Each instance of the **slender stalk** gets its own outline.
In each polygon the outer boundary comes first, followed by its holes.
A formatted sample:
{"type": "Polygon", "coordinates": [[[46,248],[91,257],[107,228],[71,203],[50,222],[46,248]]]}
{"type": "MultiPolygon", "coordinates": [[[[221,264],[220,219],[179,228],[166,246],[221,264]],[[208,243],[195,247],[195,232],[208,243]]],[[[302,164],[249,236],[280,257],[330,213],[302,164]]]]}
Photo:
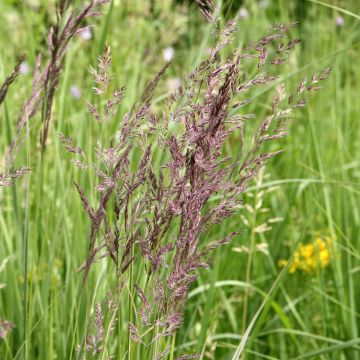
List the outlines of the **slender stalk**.
{"type": "MultiPolygon", "coordinates": [[[[28,241],[29,229],[29,207],[30,185],[30,178],[28,175],[26,178],[26,196],[25,215],[24,222],[23,245],[23,250],[24,272],[24,307],[23,305],[24,313],[24,317],[23,322],[25,338],[24,349],[24,360],[28,359],[28,348],[29,340],[27,314],[28,316],[28,259],[29,245],[28,241]]],[[[27,144],[26,148],[27,166],[30,167],[30,129],[28,121],[26,123],[26,134],[27,144]]]]}
{"type": "Polygon", "coordinates": [[[246,270],[246,286],[244,290],[244,303],[243,307],[242,326],[242,334],[244,334],[247,328],[247,321],[248,305],[250,288],[251,276],[251,272],[253,259],[253,255],[255,248],[255,241],[256,239],[254,230],[256,226],[256,214],[257,192],[254,198],[255,199],[254,204],[252,221],[251,228],[250,245],[246,270]]]}
{"type": "Polygon", "coordinates": [[[176,335],[175,333],[172,337],[170,352],[169,360],[174,360],[175,349],[176,339],[176,335]]]}

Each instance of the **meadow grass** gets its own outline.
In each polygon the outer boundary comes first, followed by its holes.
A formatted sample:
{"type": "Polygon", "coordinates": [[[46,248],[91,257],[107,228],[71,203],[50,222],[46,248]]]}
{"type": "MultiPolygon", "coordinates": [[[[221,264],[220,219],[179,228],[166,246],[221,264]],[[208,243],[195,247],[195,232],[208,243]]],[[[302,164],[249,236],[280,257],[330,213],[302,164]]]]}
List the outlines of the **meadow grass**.
{"type": "MultiPolygon", "coordinates": [[[[309,100],[308,106],[296,115],[290,126],[289,135],[273,148],[287,150],[267,164],[263,177],[252,183],[245,198],[254,211],[243,210],[207,234],[209,239],[220,239],[231,230],[243,232],[232,243],[217,250],[211,270],[200,270],[197,282],[190,291],[183,324],[175,337],[170,341],[173,358],[184,353],[198,353],[205,359],[236,359],[241,355],[247,359],[360,359],[359,319],[360,235],[360,178],[359,112],[360,74],[359,59],[360,11],[357,1],[322,2],[318,1],[278,1],[270,2],[268,9],[262,9],[256,1],[245,1],[243,5],[249,12],[249,17],[241,20],[233,46],[240,46],[261,36],[273,23],[300,20],[300,24],[290,32],[303,42],[280,73],[288,85],[295,87],[304,75],[332,66],[333,72],[323,89],[309,100]],[[314,273],[291,272],[278,266],[279,259],[289,259],[300,244],[311,244],[318,235],[333,239],[329,266],[314,273]],[[283,218],[268,231],[259,233],[253,230],[271,218],[283,218]],[[344,17],[344,26],[336,26],[336,16],[344,17]],[[261,198],[261,207],[255,208],[261,198]]],[[[110,263],[105,261],[93,267],[86,286],[82,289],[82,274],[77,271],[87,257],[89,224],[73,184],[74,180],[82,184],[92,201],[95,197],[93,177],[71,166],[70,156],[64,152],[57,138],[59,132],[72,134],[77,144],[88,150],[94,149],[98,128],[88,114],[84,100],[91,100],[89,68],[107,43],[112,49],[115,80],[118,85],[126,84],[127,92],[119,112],[123,115],[136,99],[147,81],[153,77],[163,63],[162,52],[166,47],[175,46],[174,61],[160,86],[155,103],[159,108],[166,91],[167,78],[178,78],[192,70],[202,59],[211,40],[208,27],[194,8],[167,1],[155,1],[155,12],[150,13],[143,1],[114,1],[92,30],[92,40],[76,40],[69,52],[56,98],[46,153],[41,157],[39,149],[39,121],[26,129],[27,137],[16,165],[32,167],[31,174],[17,182],[14,188],[0,188],[0,260],[10,257],[1,274],[0,283],[7,285],[0,290],[0,318],[9,320],[17,326],[0,343],[0,351],[2,359],[77,359],[76,345],[84,343],[97,303],[105,299],[109,284],[114,282],[110,263]],[[81,90],[80,100],[71,95],[70,88],[75,85],[81,90]]],[[[34,65],[36,53],[43,50],[52,1],[35,2],[41,5],[35,10],[26,2],[1,1],[0,6],[0,83],[13,67],[16,53],[26,52],[29,65],[34,65]]],[[[31,74],[23,74],[12,87],[0,110],[1,138],[0,154],[4,154],[15,129],[18,108],[31,85],[31,74]]],[[[267,109],[269,92],[260,90],[253,112],[260,117],[267,109]]],[[[226,150],[230,155],[239,153],[239,137],[233,136],[227,144],[226,150]]],[[[117,315],[125,320],[131,309],[131,299],[125,298],[117,315]]],[[[117,341],[118,354],[129,346],[126,337],[117,341]]],[[[148,358],[134,350],[131,359],[148,358]]]]}

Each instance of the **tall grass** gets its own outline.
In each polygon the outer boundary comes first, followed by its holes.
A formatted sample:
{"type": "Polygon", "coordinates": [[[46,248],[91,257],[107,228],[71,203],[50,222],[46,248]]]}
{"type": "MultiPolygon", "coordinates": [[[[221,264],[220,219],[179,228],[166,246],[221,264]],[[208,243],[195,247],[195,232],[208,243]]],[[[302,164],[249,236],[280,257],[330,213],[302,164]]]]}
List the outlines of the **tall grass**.
{"type": "MultiPolygon", "coordinates": [[[[264,190],[277,188],[264,196],[262,207],[270,210],[259,215],[259,225],[270,218],[281,217],[282,221],[272,225],[272,230],[255,235],[251,245],[248,240],[253,228],[245,225],[240,213],[207,234],[209,241],[221,238],[231,231],[242,231],[244,235],[215,254],[212,269],[199,271],[197,283],[192,286],[186,308],[184,321],[171,346],[177,356],[184,353],[200,353],[204,359],[235,358],[241,352],[246,359],[275,358],[357,359],[359,355],[359,216],[359,147],[358,143],[359,85],[358,49],[359,22],[352,14],[359,15],[356,0],[334,4],[346,12],[313,3],[276,2],[264,10],[251,1],[243,3],[251,17],[242,19],[234,46],[256,39],[275,22],[302,21],[291,33],[302,40],[302,45],[291,57],[283,76],[289,86],[294,87],[305,74],[332,65],[333,73],[324,89],[309,101],[307,108],[298,114],[281,146],[287,151],[267,165],[262,183],[255,183],[247,190],[251,200],[264,190]],[[314,273],[289,272],[278,267],[278,259],[289,259],[300,244],[311,244],[317,235],[333,239],[333,253],[329,266],[314,273]],[[345,25],[336,27],[336,17],[342,13],[345,25]],[[267,244],[267,251],[258,251],[257,244],[267,244]],[[243,315],[245,296],[247,313],[243,315]]],[[[82,184],[92,202],[95,195],[93,177],[69,166],[70,156],[64,153],[57,138],[59,132],[71,134],[84,149],[92,150],[97,129],[87,114],[83,101],[88,100],[87,90],[91,85],[87,70],[107,42],[111,45],[117,86],[126,83],[127,91],[120,109],[120,116],[126,112],[160,65],[163,48],[175,46],[174,60],[155,100],[158,105],[166,92],[166,79],[179,76],[192,70],[204,56],[211,39],[201,17],[183,5],[176,5],[176,15],[168,2],[158,2],[152,15],[141,1],[115,2],[92,31],[93,38],[88,42],[80,39],[70,48],[54,104],[53,125],[50,130],[43,166],[39,166],[38,136],[39,126],[35,124],[27,129],[25,145],[16,162],[17,167],[30,166],[33,172],[11,188],[0,188],[0,255],[9,260],[1,273],[1,283],[6,284],[0,291],[0,317],[17,325],[0,343],[3,359],[24,358],[77,358],[76,345],[84,343],[86,336],[91,334],[97,303],[103,300],[112,277],[110,264],[103,262],[95,265],[89,276],[87,285],[82,289],[82,274],[77,272],[87,254],[89,226],[72,181],[82,184]],[[69,89],[76,84],[82,92],[80,100],[72,96],[69,89]]],[[[1,44],[15,44],[1,48],[1,83],[14,67],[16,49],[26,49],[28,63],[33,66],[45,35],[44,24],[51,2],[41,3],[35,12],[25,1],[16,6],[5,1],[0,4],[1,44]]],[[[9,89],[9,93],[0,110],[2,155],[12,138],[18,109],[31,84],[31,74],[22,74],[9,89]]],[[[250,108],[259,118],[268,110],[268,92],[255,93],[262,107],[250,108]]],[[[236,155],[239,151],[239,137],[233,136],[227,144],[226,153],[236,155]]],[[[129,303],[116,313],[125,325],[129,303]]],[[[117,342],[118,352],[128,348],[128,340],[123,338],[117,342]]],[[[139,353],[134,352],[132,358],[142,358],[139,353]]]]}

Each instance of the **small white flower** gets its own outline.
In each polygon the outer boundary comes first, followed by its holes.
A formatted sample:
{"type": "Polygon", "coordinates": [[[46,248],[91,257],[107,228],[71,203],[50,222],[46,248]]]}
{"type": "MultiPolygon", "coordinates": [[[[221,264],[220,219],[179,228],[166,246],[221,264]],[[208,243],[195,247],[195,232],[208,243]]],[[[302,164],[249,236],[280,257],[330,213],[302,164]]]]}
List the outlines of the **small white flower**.
{"type": "Polygon", "coordinates": [[[90,27],[87,27],[82,30],[84,31],[81,31],[80,35],[83,40],[86,41],[90,40],[92,37],[92,33],[90,27]]]}
{"type": "Polygon", "coordinates": [[[260,8],[265,9],[269,7],[269,1],[267,0],[260,0],[259,5],[260,8]]]}
{"type": "Polygon", "coordinates": [[[172,60],[174,56],[175,52],[174,48],[172,47],[168,47],[166,48],[165,48],[163,52],[163,56],[164,60],[168,62],[172,60]]]}
{"type": "Polygon", "coordinates": [[[345,22],[344,18],[340,15],[339,14],[336,18],[336,25],[340,27],[344,25],[345,23],[345,22]]]}
{"type": "Polygon", "coordinates": [[[241,8],[238,14],[240,19],[244,19],[249,18],[249,13],[247,9],[243,8],[241,8]]]}
{"type": "Polygon", "coordinates": [[[181,85],[181,80],[178,78],[169,78],[166,83],[168,91],[174,91],[178,89],[181,85]]]}
{"type": "Polygon", "coordinates": [[[19,70],[20,74],[26,75],[27,74],[30,72],[30,68],[29,64],[25,61],[21,63],[20,66],[19,70]]]}
{"type": "Polygon", "coordinates": [[[81,95],[81,91],[79,87],[76,85],[72,85],[70,89],[71,96],[76,99],[80,99],[81,95]]]}

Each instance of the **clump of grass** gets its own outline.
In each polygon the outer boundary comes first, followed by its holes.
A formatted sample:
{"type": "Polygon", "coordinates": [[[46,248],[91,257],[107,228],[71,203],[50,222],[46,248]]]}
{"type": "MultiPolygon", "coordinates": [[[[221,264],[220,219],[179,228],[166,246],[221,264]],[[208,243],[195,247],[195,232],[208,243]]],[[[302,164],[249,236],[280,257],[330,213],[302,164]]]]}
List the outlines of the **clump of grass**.
{"type": "MultiPolygon", "coordinates": [[[[17,154],[21,146],[21,137],[26,126],[37,113],[41,111],[42,132],[41,130],[40,141],[42,152],[45,151],[49,129],[55,92],[58,86],[64,65],[67,51],[73,38],[84,30],[83,24],[84,20],[101,14],[98,10],[100,6],[108,3],[108,0],[93,0],[88,3],[80,10],[71,8],[71,2],[64,0],[60,0],[57,7],[57,21],[49,30],[47,41],[48,58],[44,65],[42,65],[42,57],[39,53],[37,57],[33,74],[32,87],[31,92],[22,106],[18,116],[16,134],[8,148],[7,155],[7,169],[11,169],[17,154]]],[[[0,104],[6,96],[7,89],[19,72],[21,61],[20,61],[12,74],[5,82],[1,89],[0,104]]]]}
{"type": "MultiPolygon", "coordinates": [[[[101,107],[88,102],[88,109],[101,129],[96,150],[97,162],[89,161],[85,151],[74,144],[71,137],[60,134],[60,140],[69,152],[77,154],[76,165],[83,170],[97,173],[97,204],[93,206],[79,183],[75,184],[91,224],[87,261],[82,265],[84,286],[93,265],[105,258],[110,258],[114,265],[115,286],[114,297],[116,306],[120,307],[120,300],[124,290],[128,291],[127,333],[128,337],[127,356],[142,352],[158,360],[174,352],[173,342],[166,339],[174,336],[181,323],[189,289],[197,278],[197,271],[210,266],[212,253],[218,248],[230,242],[237,234],[232,232],[214,242],[208,243],[205,236],[212,226],[222,222],[236,212],[249,182],[268,160],[280,151],[263,151],[265,142],[279,139],[287,135],[286,126],[294,109],[304,106],[306,92],[319,90],[318,84],[328,76],[330,69],[312,76],[310,81],[302,80],[294,93],[287,94],[283,85],[278,87],[268,112],[256,131],[250,134],[251,140],[249,144],[245,141],[249,122],[255,116],[243,110],[253,99],[246,94],[255,87],[271,85],[278,77],[262,70],[284,63],[289,52],[299,43],[298,38],[284,42],[286,34],[296,23],[274,25],[267,34],[241,51],[237,50],[223,56],[224,49],[232,42],[232,34],[236,31],[237,19],[229,21],[221,30],[212,1],[201,1],[200,5],[205,18],[212,23],[217,41],[209,56],[183,81],[183,85],[165,99],[166,108],[160,115],[155,112],[152,102],[157,85],[170,64],[165,64],[134,105],[117,126],[117,131],[105,137],[110,121],[118,121],[117,111],[126,88],[112,89],[111,54],[109,46],[99,60],[97,69],[91,69],[95,84],[94,90],[101,107]],[[235,158],[225,156],[223,151],[226,140],[235,132],[241,135],[242,152],[235,158]],[[250,77],[241,65],[247,60],[256,61],[258,72],[250,77]],[[133,343],[144,345],[140,351],[133,343]],[[155,161],[161,156],[160,165],[155,161]]],[[[84,353],[89,348],[87,340],[83,347],[84,353]]],[[[97,342],[96,350],[106,351],[97,342]]],[[[101,338],[103,344],[109,340],[101,338]]]]}

